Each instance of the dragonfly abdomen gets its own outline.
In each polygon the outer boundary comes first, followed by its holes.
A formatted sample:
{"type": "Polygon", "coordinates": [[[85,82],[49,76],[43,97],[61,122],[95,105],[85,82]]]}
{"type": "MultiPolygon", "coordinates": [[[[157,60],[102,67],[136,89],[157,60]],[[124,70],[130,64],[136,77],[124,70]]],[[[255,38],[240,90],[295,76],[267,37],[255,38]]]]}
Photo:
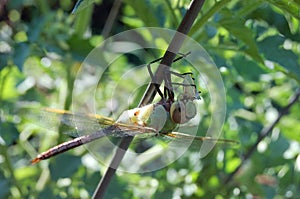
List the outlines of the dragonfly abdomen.
{"type": "Polygon", "coordinates": [[[64,152],[82,145],[93,141],[106,135],[107,135],[107,131],[105,134],[104,131],[98,131],[98,132],[93,134],[81,136],[69,141],[63,143],[53,147],[46,151],[40,154],[34,159],[31,162],[32,164],[37,163],[42,160],[44,160],[56,155],[64,152]]]}

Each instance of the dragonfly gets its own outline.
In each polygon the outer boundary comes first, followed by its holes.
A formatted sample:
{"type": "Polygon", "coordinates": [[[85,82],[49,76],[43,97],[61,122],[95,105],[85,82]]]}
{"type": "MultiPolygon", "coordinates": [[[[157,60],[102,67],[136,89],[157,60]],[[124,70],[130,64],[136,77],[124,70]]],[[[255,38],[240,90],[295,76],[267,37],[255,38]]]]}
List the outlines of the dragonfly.
{"type": "MultiPolygon", "coordinates": [[[[237,144],[238,142],[234,140],[221,139],[203,136],[196,136],[184,133],[174,131],[178,125],[187,123],[197,115],[197,110],[195,100],[201,100],[200,96],[191,73],[178,73],[170,70],[166,70],[165,75],[169,74],[181,78],[183,82],[171,82],[168,78],[164,78],[164,87],[162,92],[159,85],[156,81],[151,69],[151,64],[162,59],[160,58],[151,62],[147,65],[148,71],[158,94],[161,99],[157,102],[140,107],[124,111],[117,120],[107,117],[95,114],[77,114],[70,111],[50,108],[45,108],[43,111],[60,116],[60,122],[68,126],[74,126],[80,131],[89,128],[94,125],[97,128],[91,133],[79,136],[71,140],[62,143],[49,149],[48,150],[37,155],[30,163],[34,164],[69,150],[107,136],[120,137],[132,136],[151,137],[161,137],[179,140],[183,141],[186,140],[190,141],[195,140],[237,144]],[[175,98],[174,86],[182,87],[182,92],[175,98]],[[78,128],[76,125],[76,120],[83,124],[78,128]]],[[[188,55],[190,52],[181,55],[172,62],[177,61],[188,55]]]]}

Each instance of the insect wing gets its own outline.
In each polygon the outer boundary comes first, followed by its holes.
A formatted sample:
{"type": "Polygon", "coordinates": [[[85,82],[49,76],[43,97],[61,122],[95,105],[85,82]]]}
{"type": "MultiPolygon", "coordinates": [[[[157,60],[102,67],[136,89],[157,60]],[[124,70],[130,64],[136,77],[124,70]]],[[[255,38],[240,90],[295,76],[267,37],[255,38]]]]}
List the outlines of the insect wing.
{"type": "Polygon", "coordinates": [[[186,74],[183,81],[183,85],[187,85],[183,87],[183,95],[186,97],[184,98],[193,99],[200,99],[199,92],[198,94],[197,89],[194,81],[190,74],[186,74]]]}
{"type": "Polygon", "coordinates": [[[177,132],[170,132],[162,135],[170,139],[175,140],[179,142],[188,142],[193,141],[197,142],[197,143],[206,141],[211,142],[221,143],[226,144],[239,144],[239,142],[235,140],[223,139],[215,138],[204,136],[195,136],[183,133],[177,132]]]}
{"type": "Polygon", "coordinates": [[[45,108],[41,111],[40,116],[40,125],[44,127],[55,131],[59,130],[66,134],[76,137],[79,135],[90,134],[101,129],[109,126],[114,124],[114,120],[110,118],[98,115],[86,114],[75,114],[69,111],[56,109],[45,108]]]}

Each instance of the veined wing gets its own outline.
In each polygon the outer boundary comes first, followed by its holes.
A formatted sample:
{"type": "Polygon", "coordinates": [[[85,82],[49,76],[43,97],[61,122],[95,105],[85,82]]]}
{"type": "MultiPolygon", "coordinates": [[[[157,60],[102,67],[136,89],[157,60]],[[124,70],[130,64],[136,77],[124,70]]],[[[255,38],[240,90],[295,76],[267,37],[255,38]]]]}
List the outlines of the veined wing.
{"type": "MultiPolygon", "coordinates": [[[[42,122],[47,124],[51,129],[54,126],[58,127],[62,123],[67,126],[71,127],[70,131],[73,130],[78,131],[80,135],[91,134],[102,129],[113,125],[120,128],[123,132],[127,132],[131,135],[135,135],[140,134],[139,132],[145,133],[148,132],[155,132],[154,128],[150,128],[142,126],[126,124],[118,122],[111,118],[95,114],[87,114],[73,113],[70,111],[50,108],[46,108],[42,110],[41,118],[42,122]]],[[[120,136],[119,134],[114,136],[120,136]]],[[[70,132],[66,132],[67,134],[70,132]]]]}
{"type": "MultiPolygon", "coordinates": [[[[103,117],[98,115],[94,115],[74,114],[68,111],[55,109],[48,109],[47,111],[63,116],[63,122],[69,125],[73,125],[73,118],[86,120],[88,116],[88,122],[92,124],[93,123],[99,123],[98,129],[92,133],[83,135],[76,138],[72,140],[65,142],[53,147],[46,151],[40,154],[34,159],[30,163],[36,163],[42,160],[47,159],[58,154],[74,148],[101,138],[105,136],[125,137],[128,136],[143,135],[150,134],[154,135],[157,133],[155,129],[149,127],[145,127],[136,125],[125,124],[117,122],[115,122],[109,118],[103,117]],[[101,128],[100,124],[108,127],[105,128],[101,128]],[[104,120],[104,124],[102,123],[104,120]]],[[[82,122],[81,120],[77,122],[82,122]]],[[[84,125],[89,125],[88,123],[84,125]]]]}
{"type": "Polygon", "coordinates": [[[169,132],[171,133],[167,133],[161,134],[161,135],[168,138],[173,139],[180,142],[183,141],[181,142],[190,141],[188,142],[195,140],[195,141],[199,141],[203,142],[204,141],[208,141],[220,143],[238,144],[239,144],[239,142],[235,140],[223,139],[216,138],[203,136],[193,136],[188,134],[177,132],[169,132]]]}
{"type": "Polygon", "coordinates": [[[99,130],[99,127],[104,128],[115,123],[115,121],[111,118],[95,114],[88,114],[74,113],[70,111],[57,109],[48,108],[44,108],[41,112],[40,117],[42,125],[45,124],[51,128],[56,127],[57,127],[62,124],[74,128],[75,130],[82,131],[82,130],[89,131],[95,131],[99,130]]]}

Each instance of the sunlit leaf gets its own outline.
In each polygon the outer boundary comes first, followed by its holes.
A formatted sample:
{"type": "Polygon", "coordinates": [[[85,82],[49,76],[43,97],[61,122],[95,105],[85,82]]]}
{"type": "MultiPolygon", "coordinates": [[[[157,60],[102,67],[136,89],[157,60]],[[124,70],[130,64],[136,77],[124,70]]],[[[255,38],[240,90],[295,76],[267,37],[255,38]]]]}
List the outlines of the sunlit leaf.
{"type": "Polygon", "coordinates": [[[274,62],[279,64],[282,71],[286,73],[292,78],[294,78],[300,81],[300,66],[298,60],[298,56],[291,51],[290,50],[286,50],[282,47],[285,40],[285,38],[281,36],[277,35],[275,36],[271,36],[266,38],[260,42],[258,44],[260,51],[264,55],[266,59],[274,62]]]}
{"type": "Polygon", "coordinates": [[[156,11],[153,9],[153,5],[148,3],[145,1],[133,0],[135,1],[128,0],[124,1],[134,9],[135,13],[138,17],[139,18],[143,21],[146,26],[158,26],[159,22],[158,23],[159,18],[155,17],[154,12],[156,11]],[[147,5],[148,4],[150,5],[147,5]]]}
{"type": "Polygon", "coordinates": [[[266,73],[266,71],[261,68],[256,62],[249,60],[246,57],[242,56],[237,56],[233,58],[233,65],[241,76],[251,81],[259,81],[260,75],[266,73]]]}
{"type": "Polygon", "coordinates": [[[300,13],[300,3],[296,1],[284,0],[279,1],[277,0],[268,0],[270,3],[282,9],[283,11],[288,13],[291,14],[291,15],[299,20],[300,18],[299,11],[300,13]]]}
{"type": "Polygon", "coordinates": [[[300,123],[296,121],[299,121],[299,119],[288,117],[290,118],[283,118],[283,119],[280,125],[282,128],[282,132],[287,138],[300,142],[300,132],[298,130],[300,127],[300,123]]]}
{"type": "Polygon", "coordinates": [[[23,81],[22,74],[19,70],[18,70],[16,66],[5,67],[1,72],[0,70],[0,80],[1,84],[0,87],[0,99],[4,100],[11,99],[18,97],[20,94],[18,90],[16,89],[18,84],[22,79],[23,81]]]}
{"type": "Polygon", "coordinates": [[[223,26],[233,35],[238,39],[247,45],[246,46],[245,52],[250,55],[253,59],[259,62],[262,62],[262,58],[261,58],[257,48],[256,43],[254,39],[254,36],[250,29],[245,26],[245,22],[244,20],[233,15],[228,9],[224,9],[221,13],[219,23],[223,26]]]}

